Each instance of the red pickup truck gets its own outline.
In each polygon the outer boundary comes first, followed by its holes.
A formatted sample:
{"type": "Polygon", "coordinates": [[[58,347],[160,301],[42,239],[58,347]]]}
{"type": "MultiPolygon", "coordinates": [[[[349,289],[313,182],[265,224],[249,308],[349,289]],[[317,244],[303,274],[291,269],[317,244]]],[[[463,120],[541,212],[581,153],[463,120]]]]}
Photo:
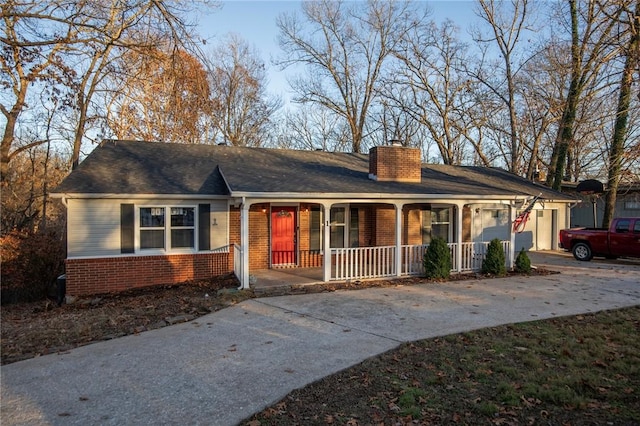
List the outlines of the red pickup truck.
{"type": "Polygon", "coordinates": [[[576,259],[580,261],[589,261],[594,256],[603,256],[608,258],[625,257],[640,257],[640,218],[617,218],[612,221],[609,229],[587,228],[576,228],[560,230],[560,246],[566,250],[571,251],[576,259]]]}

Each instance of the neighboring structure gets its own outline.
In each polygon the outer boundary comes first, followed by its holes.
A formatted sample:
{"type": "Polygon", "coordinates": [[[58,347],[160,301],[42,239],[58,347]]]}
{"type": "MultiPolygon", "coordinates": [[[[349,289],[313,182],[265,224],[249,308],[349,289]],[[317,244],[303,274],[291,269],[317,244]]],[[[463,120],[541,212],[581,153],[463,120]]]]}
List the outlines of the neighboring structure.
{"type": "MultiPolygon", "coordinates": [[[[563,183],[562,188],[563,192],[576,197],[579,202],[571,209],[570,222],[570,227],[602,227],[603,224],[605,200],[606,194],[583,195],[576,192],[577,183],[563,183]],[[595,210],[596,220],[594,225],[594,202],[595,204],[595,210]]],[[[614,213],[614,217],[640,217],[640,182],[633,184],[621,185],[618,189],[614,213]]]]}
{"type": "Polygon", "coordinates": [[[556,249],[558,230],[569,226],[569,205],[577,200],[499,169],[420,164],[420,150],[393,145],[372,148],[369,155],[222,146],[169,144],[153,142],[104,141],[57,188],[54,194],[62,199],[68,210],[68,256],[66,262],[67,293],[77,295],[115,291],[136,287],[175,283],[235,272],[244,288],[249,287],[249,274],[259,269],[321,267],[325,281],[391,277],[422,273],[422,255],[432,236],[443,236],[450,244],[455,272],[478,270],[487,242],[494,238],[502,239],[510,266],[516,249],[556,249]],[[513,233],[511,224],[527,201],[537,194],[541,196],[522,235],[513,233]]]}

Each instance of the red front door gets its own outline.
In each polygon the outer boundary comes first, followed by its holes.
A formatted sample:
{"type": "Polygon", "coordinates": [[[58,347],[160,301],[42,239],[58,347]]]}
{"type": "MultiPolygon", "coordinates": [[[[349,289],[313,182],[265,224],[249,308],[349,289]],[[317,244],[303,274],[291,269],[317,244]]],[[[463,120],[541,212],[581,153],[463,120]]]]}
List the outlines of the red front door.
{"type": "Polygon", "coordinates": [[[271,262],[273,266],[283,266],[287,265],[291,266],[296,265],[296,207],[287,207],[273,206],[271,213],[271,262]]]}

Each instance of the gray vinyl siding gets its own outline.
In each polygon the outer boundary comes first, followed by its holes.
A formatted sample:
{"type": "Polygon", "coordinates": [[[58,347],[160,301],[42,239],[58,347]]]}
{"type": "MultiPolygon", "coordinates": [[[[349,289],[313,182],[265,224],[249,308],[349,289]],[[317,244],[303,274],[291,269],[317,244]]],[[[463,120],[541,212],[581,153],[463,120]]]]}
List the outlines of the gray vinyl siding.
{"type": "Polygon", "coordinates": [[[68,247],[68,258],[89,257],[104,257],[127,256],[132,254],[121,254],[121,204],[134,204],[136,222],[135,227],[135,235],[136,245],[134,255],[145,254],[139,250],[139,207],[144,206],[193,206],[197,209],[198,204],[210,203],[210,225],[211,250],[226,250],[228,245],[229,223],[228,200],[151,200],[109,199],[68,199],[68,225],[67,229],[68,247]]]}
{"type": "MultiPolygon", "coordinates": [[[[583,202],[576,205],[571,209],[571,227],[602,227],[603,223],[605,202],[604,195],[596,199],[596,223],[594,224],[593,202],[585,196],[583,202]]],[[[636,207],[638,202],[640,202],[640,193],[634,192],[627,194],[618,194],[614,213],[614,217],[640,217],[640,209],[627,207],[636,207]]]]}
{"type": "Polygon", "coordinates": [[[68,258],[81,257],[89,257],[112,256],[120,255],[121,248],[120,243],[120,202],[112,200],[87,199],[69,199],[68,204],[68,258]]]}

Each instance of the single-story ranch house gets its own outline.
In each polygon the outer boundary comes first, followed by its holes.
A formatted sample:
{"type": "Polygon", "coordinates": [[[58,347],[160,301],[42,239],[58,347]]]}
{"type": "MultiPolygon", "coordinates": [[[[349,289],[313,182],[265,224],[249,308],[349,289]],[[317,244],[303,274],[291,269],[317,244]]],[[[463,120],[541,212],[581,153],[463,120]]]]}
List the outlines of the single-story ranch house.
{"type": "Polygon", "coordinates": [[[152,285],[170,284],[235,272],[243,288],[249,288],[251,273],[266,268],[322,268],[324,281],[365,279],[422,274],[422,254],[433,236],[441,236],[450,243],[454,272],[479,270],[486,244],[495,237],[503,241],[509,267],[513,263],[515,250],[557,249],[557,232],[569,225],[569,206],[577,200],[497,168],[471,167],[421,164],[420,150],[394,145],[373,147],[368,155],[348,153],[110,140],[102,142],[54,191],[67,207],[68,221],[66,273],[67,293],[74,295],[96,294],[152,285]],[[522,233],[514,232],[512,223],[535,196],[540,196],[522,233]]]}

